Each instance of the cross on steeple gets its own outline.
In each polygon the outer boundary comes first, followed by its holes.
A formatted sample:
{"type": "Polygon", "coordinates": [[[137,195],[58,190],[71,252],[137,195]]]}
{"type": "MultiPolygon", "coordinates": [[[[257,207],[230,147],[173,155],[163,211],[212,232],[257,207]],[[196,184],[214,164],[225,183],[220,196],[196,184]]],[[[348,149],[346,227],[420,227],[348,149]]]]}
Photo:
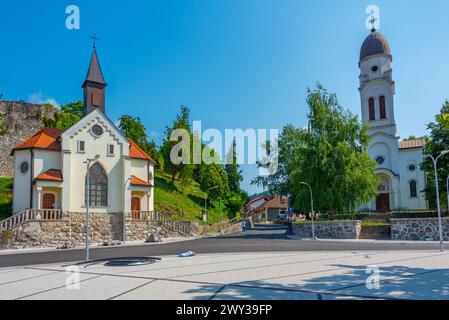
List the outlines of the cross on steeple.
{"type": "Polygon", "coordinates": [[[96,48],[96,41],[99,41],[100,39],[100,37],[99,39],[95,33],[92,35],[88,37],[93,40],[93,48],[96,48]]]}
{"type": "Polygon", "coordinates": [[[375,32],[376,31],[375,24],[378,19],[374,17],[374,14],[371,18],[370,22],[372,25],[372,27],[371,32],[375,32]]]}

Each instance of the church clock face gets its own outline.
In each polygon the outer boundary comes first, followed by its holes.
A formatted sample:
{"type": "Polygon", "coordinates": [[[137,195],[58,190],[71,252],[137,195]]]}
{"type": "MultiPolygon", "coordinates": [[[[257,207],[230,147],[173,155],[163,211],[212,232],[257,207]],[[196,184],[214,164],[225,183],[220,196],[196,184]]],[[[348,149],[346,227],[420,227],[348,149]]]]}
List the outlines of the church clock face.
{"type": "Polygon", "coordinates": [[[98,125],[93,125],[95,126],[92,126],[91,130],[94,135],[98,137],[100,137],[103,133],[103,129],[102,127],[98,125]]]}

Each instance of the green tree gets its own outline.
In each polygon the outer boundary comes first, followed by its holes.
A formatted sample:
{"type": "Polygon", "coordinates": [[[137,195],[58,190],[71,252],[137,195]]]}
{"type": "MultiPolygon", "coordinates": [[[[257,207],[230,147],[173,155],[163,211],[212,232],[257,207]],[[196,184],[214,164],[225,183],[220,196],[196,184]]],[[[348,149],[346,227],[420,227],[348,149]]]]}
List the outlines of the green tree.
{"type": "Polygon", "coordinates": [[[119,128],[126,137],[134,142],[151,157],[160,164],[160,154],[157,147],[156,143],[152,140],[150,141],[147,136],[146,129],[139,117],[133,117],[129,115],[122,115],[119,119],[119,128]]]}
{"type": "Polygon", "coordinates": [[[310,197],[309,190],[299,183],[304,181],[312,186],[316,210],[323,213],[328,212],[332,218],[335,212],[345,213],[355,211],[357,206],[373,199],[376,195],[377,179],[375,175],[376,164],[365,151],[369,140],[366,126],[360,124],[357,117],[345,110],[339,105],[335,95],[331,95],[322,86],[318,85],[314,90],[308,90],[307,103],[309,107],[309,112],[308,116],[309,124],[307,129],[298,129],[290,125],[285,127],[279,139],[277,150],[270,150],[269,155],[277,155],[279,164],[278,171],[269,177],[258,177],[252,182],[269,188],[271,194],[290,196],[294,208],[300,212],[308,212],[310,208],[310,197]]]}
{"type": "Polygon", "coordinates": [[[226,156],[226,160],[225,169],[228,178],[230,191],[234,193],[238,193],[241,191],[240,184],[243,180],[242,169],[241,171],[239,165],[237,162],[237,154],[236,152],[237,146],[235,138],[226,156]]]}
{"type": "MultiPolygon", "coordinates": [[[[427,128],[430,132],[430,138],[425,147],[424,153],[436,157],[443,151],[449,149],[449,123],[445,120],[449,118],[449,101],[445,101],[439,114],[435,117],[435,121],[428,124],[427,128]]],[[[435,183],[434,166],[432,161],[429,157],[425,157],[423,162],[421,165],[421,169],[427,173],[427,183],[424,190],[426,198],[432,208],[436,208],[436,194],[435,183]]],[[[447,206],[447,197],[443,195],[447,194],[446,185],[446,180],[449,175],[449,155],[444,155],[438,159],[438,173],[440,193],[440,200],[442,204],[447,206]]]]}
{"type": "Polygon", "coordinates": [[[78,101],[61,106],[60,112],[57,108],[50,104],[45,104],[44,107],[54,111],[53,118],[47,117],[43,117],[43,122],[45,127],[57,129],[65,131],[81,120],[83,116],[83,105],[82,101],[78,101]]]}
{"type": "Polygon", "coordinates": [[[0,113],[0,136],[2,136],[8,133],[8,129],[5,123],[4,122],[3,117],[4,119],[5,115],[6,114],[0,113]]]}
{"type": "Polygon", "coordinates": [[[194,168],[191,163],[192,159],[193,150],[192,146],[193,142],[193,137],[190,125],[190,112],[189,108],[185,106],[181,106],[180,113],[178,114],[171,127],[166,127],[164,140],[161,147],[161,153],[164,164],[164,170],[172,176],[172,183],[173,185],[176,179],[182,179],[189,182],[192,178],[194,168]],[[175,146],[181,144],[183,144],[184,149],[179,152],[188,152],[188,154],[181,154],[179,155],[185,157],[188,161],[178,164],[173,162],[171,158],[172,151],[175,146]],[[173,131],[178,129],[183,129],[187,131],[189,141],[181,141],[181,139],[177,141],[171,141],[171,136],[173,131]]]}

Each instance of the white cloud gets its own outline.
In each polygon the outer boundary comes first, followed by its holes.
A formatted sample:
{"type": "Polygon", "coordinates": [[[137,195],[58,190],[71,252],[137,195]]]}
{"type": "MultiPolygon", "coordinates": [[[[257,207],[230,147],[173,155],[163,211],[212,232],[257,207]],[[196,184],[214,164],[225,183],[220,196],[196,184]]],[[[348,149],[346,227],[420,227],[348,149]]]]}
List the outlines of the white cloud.
{"type": "Polygon", "coordinates": [[[49,103],[58,108],[60,108],[60,104],[57,102],[55,98],[48,97],[43,94],[41,90],[40,90],[37,92],[33,93],[28,96],[27,101],[27,102],[35,104],[42,104],[49,103]]]}

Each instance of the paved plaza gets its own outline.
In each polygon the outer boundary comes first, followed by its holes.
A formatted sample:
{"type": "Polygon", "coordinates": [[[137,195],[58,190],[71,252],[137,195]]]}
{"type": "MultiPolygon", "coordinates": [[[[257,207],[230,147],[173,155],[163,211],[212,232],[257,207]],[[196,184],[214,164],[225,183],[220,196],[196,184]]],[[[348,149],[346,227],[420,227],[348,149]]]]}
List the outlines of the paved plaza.
{"type": "Polygon", "coordinates": [[[55,264],[0,268],[0,299],[36,299],[41,300],[88,299],[112,300],[117,299],[163,299],[167,300],[188,299],[200,300],[255,299],[295,300],[392,299],[449,299],[449,253],[440,253],[436,251],[370,251],[364,252],[343,251],[339,252],[287,252],[202,254],[188,258],[180,258],[173,255],[165,256],[151,264],[127,266],[116,266],[109,261],[102,261],[86,265],[79,265],[79,289],[76,289],[76,274],[67,273],[75,264],[55,264]],[[368,277],[375,275],[372,271],[379,270],[379,289],[368,289],[366,283],[368,277]]]}

